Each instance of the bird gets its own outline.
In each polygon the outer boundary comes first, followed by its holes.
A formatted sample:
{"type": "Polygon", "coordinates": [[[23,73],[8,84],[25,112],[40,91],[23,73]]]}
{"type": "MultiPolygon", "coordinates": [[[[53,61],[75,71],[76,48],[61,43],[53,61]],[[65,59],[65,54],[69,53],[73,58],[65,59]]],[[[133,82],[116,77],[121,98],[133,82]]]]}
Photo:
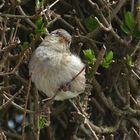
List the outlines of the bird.
{"type": "Polygon", "coordinates": [[[64,100],[73,98],[77,96],[85,91],[86,82],[85,73],[85,65],[82,61],[79,56],[70,52],[70,48],[72,40],[72,37],[66,30],[62,29],[57,29],[49,33],[35,50],[32,54],[29,63],[29,74],[33,83],[38,90],[43,92],[47,97],[52,98],[54,97],[54,100],[58,101],[62,101],[64,100]]]}

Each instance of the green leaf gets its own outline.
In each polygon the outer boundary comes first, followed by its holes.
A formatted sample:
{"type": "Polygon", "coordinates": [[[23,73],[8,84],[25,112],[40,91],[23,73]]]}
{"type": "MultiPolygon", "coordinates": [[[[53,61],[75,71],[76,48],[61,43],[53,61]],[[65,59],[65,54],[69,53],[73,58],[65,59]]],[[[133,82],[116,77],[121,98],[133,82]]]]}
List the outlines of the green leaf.
{"type": "Polygon", "coordinates": [[[132,57],[128,55],[126,56],[127,64],[130,66],[132,66],[132,57]]]}
{"type": "Polygon", "coordinates": [[[36,26],[39,28],[41,28],[43,23],[43,21],[42,17],[38,17],[38,18],[35,22],[36,26]]]}
{"type": "Polygon", "coordinates": [[[36,33],[46,32],[44,25],[44,22],[42,17],[38,17],[38,18],[35,23],[37,27],[35,30],[36,33]]]}
{"type": "Polygon", "coordinates": [[[84,21],[85,26],[88,31],[90,32],[94,30],[98,27],[98,23],[94,17],[90,16],[88,17],[86,17],[84,21]]]}
{"type": "Polygon", "coordinates": [[[127,26],[123,23],[120,27],[121,27],[122,31],[127,34],[130,34],[130,31],[127,26]]]}
{"type": "Polygon", "coordinates": [[[114,52],[110,51],[106,54],[105,59],[107,62],[111,62],[113,58],[113,53],[114,52]]]}
{"type": "Polygon", "coordinates": [[[124,20],[127,27],[132,31],[134,30],[135,26],[136,22],[135,24],[135,19],[132,13],[128,11],[126,12],[125,12],[124,16],[124,20]]]}
{"type": "Polygon", "coordinates": [[[39,120],[39,128],[41,129],[45,127],[46,123],[46,117],[44,115],[40,115],[39,120]]]}
{"type": "Polygon", "coordinates": [[[110,64],[111,62],[112,64],[113,58],[113,53],[114,52],[110,51],[104,56],[106,57],[102,60],[102,64],[101,64],[104,68],[108,68],[110,64]]]}
{"type": "Polygon", "coordinates": [[[109,63],[106,62],[104,58],[101,65],[105,68],[109,68],[109,63]]]}
{"type": "Polygon", "coordinates": [[[35,29],[36,34],[37,33],[41,33],[46,32],[46,29],[44,27],[40,29],[35,29]]]}
{"type": "Polygon", "coordinates": [[[90,62],[93,62],[95,60],[95,56],[94,52],[90,49],[86,49],[88,50],[83,50],[84,55],[86,59],[90,62]]]}

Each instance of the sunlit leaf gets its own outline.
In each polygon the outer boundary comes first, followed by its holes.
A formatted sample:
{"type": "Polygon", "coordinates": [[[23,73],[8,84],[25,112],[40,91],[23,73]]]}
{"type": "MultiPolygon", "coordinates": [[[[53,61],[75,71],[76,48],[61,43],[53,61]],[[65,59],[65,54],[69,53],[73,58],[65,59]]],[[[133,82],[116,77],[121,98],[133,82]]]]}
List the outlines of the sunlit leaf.
{"type": "Polygon", "coordinates": [[[95,56],[94,52],[90,49],[86,49],[88,50],[83,50],[84,55],[87,60],[91,62],[93,62],[95,60],[95,56]]]}
{"type": "Polygon", "coordinates": [[[38,17],[38,18],[35,23],[38,28],[41,28],[43,23],[43,21],[42,17],[38,17]]]}
{"type": "Polygon", "coordinates": [[[114,52],[110,51],[106,54],[105,58],[107,62],[111,62],[113,58],[113,53],[114,52]]]}
{"type": "Polygon", "coordinates": [[[42,17],[38,17],[38,18],[35,23],[37,27],[35,30],[36,34],[37,33],[45,32],[46,31],[44,26],[44,22],[42,17]]]}
{"type": "Polygon", "coordinates": [[[109,63],[106,62],[105,59],[103,59],[102,64],[103,67],[105,68],[109,68],[109,63]]]}
{"type": "Polygon", "coordinates": [[[112,63],[113,59],[113,53],[114,52],[110,51],[104,56],[106,57],[102,60],[102,64],[101,65],[105,68],[109,68],[109,65],[112,63]]]}
{"type": "Polygon", "coordinates": [[[46,117],[42,115],[39,117],[39,128],[41,129],[45,127],[46,123],[46,117]]]}

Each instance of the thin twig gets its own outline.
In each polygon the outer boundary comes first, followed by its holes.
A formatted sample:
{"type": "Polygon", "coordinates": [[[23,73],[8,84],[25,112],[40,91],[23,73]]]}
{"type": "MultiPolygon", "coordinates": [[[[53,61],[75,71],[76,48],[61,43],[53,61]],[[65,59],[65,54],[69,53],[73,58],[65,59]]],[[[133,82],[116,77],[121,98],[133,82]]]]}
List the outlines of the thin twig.
{"type": "MultiPolygon", "coordinates": [[[[11,100],[11,105],[12,105],[17,109],[23,112],[26,110],[19,105],[12,101],[11,100]]],[[[34,112],[30,110],[27,109],[26,112],[27,113],[33,114],[34,112]]],[[[6,100],[10,100],[7,95],[6,97],[6,94],[3,94],[3,95],[6,100]]]]}
{"type": "Polygon", "coordinates": [[[10,43],[16,42],[15,41],[16,37],[19,25],[20,21],[20,19],[18,19],[16,25],[15,31],[12,37],[12,39],[10,43]]]}
{"type": "Polygon", "coordinates": [[[0,13],[1,18],[2,17],[13,18],[18,18],[23,19],[27,18],[34,19],[35,17],[35,15],[31,16],[23,15],[18,15],[8,14],[0,13]]]}
{"type": "Polygon", "coordinates": [[[7,102],[0,106],[0,110],[5,109],[15,98],[16,97],[21,93],[19,92],[18,92],[14,94],[7,102]]]}
{"type": "Polygon", "coordinates": [[[132,127],[133,132],[135,133],[137,138],[139,139],[139,135],[137,131],[136,131],[134,127],[132,127]]]}
{"type": "MultiPolygon", "coordinates": [[[[50,5],[49,4],[49,8],[52,8],[55,4],[59,2],[61,0],[57,0],[54,2],[50,5]]],[[[43,9],[43,11],[44,11],[44,10],[43,9]]]]}
{"type": "MultiPolygon", "coordinates": [[[[34,28],[36,28],[36,26],[29,18],[25,18],[25,21],[34,28]]],[[[17,9],[19,10],[20,14],[24,15],[25,17],[26,15],[21,6],[18,6],[17,9]]]]}
{"type": "Polygon", "coordinates": [[[102,61],[106,51],[106,48],[104,44],[100,51],[96,60],[94,64],[94,70],[93,70],[95,74],[97,72],[99,65],[100,67],[101,61],[102,61]]]}
{"type": "Polygon", "coordinates": [[[3,131],[5,135],[11,138],[19,140],[22,140],[22,136],[16,133],[12,133],[8,131],[3,131]]]}
{"type": "Polygon", "coordinates": [[[25,104],[23,117],[22,130],[22,140],[25,140],[25,131],[26,117],[27,109],[28,101],[30,93],[31,85],[31,78],[29,78],[29,82],[27,91],[27,95],[25,100],[25,104]]]}
{"type": "Polygon", "coordinates": [[[140,80],[140,77],[132,68],[131,72],[140,80]]]}
{"type": "Polygon", "coordinates": [[[93,7],[91,8],[95,9],[95,7],[100,16],[103,22],[103,24],[97,17],[95,18],[99,24],[100,27],[106,31],[112,32],[111,33],[116,39],[116,40],[125,46],[128,46],[127,42],[120,37],[114,30],[111,24],[111,22],[108,22],[107,18],[105,18],[105,17],[97,4],[90,0],[88,0],[89,4],[93,7]]]}
{"type": "Polygon", "coordinates": [[[85,69],[85,65],[75,76],[71,79],[70,83],[76,79],[85,69]]]}
{"type": "Polygon", "coordinates": [[[39,96],[38,91],[35,87],[35,112],[34,117],[35,123],[35,127],[36,137],[35,135],[36,139],[37,140],[39,140],[40,133],[39,122],[39,96]]]}
{"type": "Polygon", "coordinates": [[[135,47],[134,51],[131,53],[131,57],[134,56],[134,55],[136,52],[140,47],[140,40],[135,47]]]}
{"type": "Polygon", "coordinates": [[[83,121],[83,123],[88,127],[92,134],[95,139],[95,140],[99,140],[95,132],[92,128],[90,124],[89,123],[88,119],[84,113],[83,111],[82,113],[72,100],[69,99],[69,101],[76,110],[77,111],[77,115],[79,115],[81,121],[82,119],[83,121]]]}

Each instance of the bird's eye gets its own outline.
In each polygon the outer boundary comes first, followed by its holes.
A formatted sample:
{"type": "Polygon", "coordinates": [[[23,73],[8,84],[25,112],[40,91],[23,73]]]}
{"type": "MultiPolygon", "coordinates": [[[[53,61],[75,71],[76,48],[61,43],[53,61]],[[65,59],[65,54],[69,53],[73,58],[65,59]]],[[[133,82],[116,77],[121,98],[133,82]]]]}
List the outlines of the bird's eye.
{"type": "Polygon", "coordinates": [[[60,36],[60,34],[57,30],[57,32],[52,32],[52,35],[55,35],[60,36]]]}
{"type": "Polygon", "coordinates": [[[58,32],[55,32],[55,34],[60,35],[60,32],[56,31],[58,32]]]}

